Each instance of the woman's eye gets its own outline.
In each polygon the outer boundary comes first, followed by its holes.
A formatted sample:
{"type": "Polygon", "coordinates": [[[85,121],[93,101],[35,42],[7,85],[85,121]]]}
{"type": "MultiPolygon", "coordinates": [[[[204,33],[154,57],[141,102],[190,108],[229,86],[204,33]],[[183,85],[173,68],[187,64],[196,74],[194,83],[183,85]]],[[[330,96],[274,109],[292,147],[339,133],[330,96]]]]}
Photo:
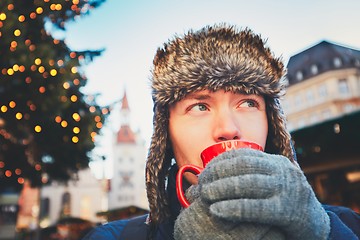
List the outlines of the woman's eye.
{"type": "Polygon", "coordinates": [[[251,108],[256,107],[258,106],[257,102],[254,100],[248,99],[244,101],[238,106],[243,107],[247,107],[251,108]]]}
{"type": "Polygon", "coordinates": [[[196,111],[207,111],[208,109],[206,105],[204,104],[197,104],[193,106],[192,105],[191,110],[196,111]]]}

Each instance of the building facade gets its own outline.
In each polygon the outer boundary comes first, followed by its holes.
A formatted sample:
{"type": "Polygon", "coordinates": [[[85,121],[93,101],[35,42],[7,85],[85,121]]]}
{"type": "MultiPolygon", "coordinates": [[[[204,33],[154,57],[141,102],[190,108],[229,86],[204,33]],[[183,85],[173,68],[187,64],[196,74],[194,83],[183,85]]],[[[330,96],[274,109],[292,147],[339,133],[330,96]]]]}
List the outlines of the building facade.
{"type": "Polygon", "coordinates": [[[288,122],[288,126],[291,131],[312,125],[354,112],[360,109],[360,51],[350,48],[331,43],[327,41],[323,41],[295,55],[290,58],[287,66],[288,72],[287,74],[288,86],[283,103],[288,122]]]}
{"type": "Polygon", "coordinates": [[[110,182],[110,188],[108,201],[109,211],[116,209],[132,206],[135,206],[144,209],[148,209],[148,205],[145,187],[145,168],[146,152],[145,141],[141,139],[139,132],[135,133],[130,126],[130,110],[127,97],[125,92],[122,100],[122,104],[120,112],[120,117],[121,121],[119,130],[115,133],[113,145],[113,177],[110,182]]]}
{"type": "Polygon", "coordinates": [[[288,87],[283,101],[284,111],[287,117],[288,127],[291,132],[299,163],[320,200],[324,203],[347,206],[352,208],[360,213],[360,143],[359,139],[360,135],[360,50],[347,47],[325,41],[323,41],[293,56],[289,60],[287,67],[288,72],[286,77],[288,82],[288,87]]]}
{"type": "Polygon", "coordinates": [[[95,222],[99,222],[100,220],[96,213],[107,210],[107,192],[105,180],[97,179],[89,168],[78,172],[78,180],[69,180],[66,184],[55,182],[53,182],[49,185],[42,187],[40,191],[41,201],[40,208],[40,227],[46,227],[54,224],[60,219],[66,217],[75,217],[95,222]]]}

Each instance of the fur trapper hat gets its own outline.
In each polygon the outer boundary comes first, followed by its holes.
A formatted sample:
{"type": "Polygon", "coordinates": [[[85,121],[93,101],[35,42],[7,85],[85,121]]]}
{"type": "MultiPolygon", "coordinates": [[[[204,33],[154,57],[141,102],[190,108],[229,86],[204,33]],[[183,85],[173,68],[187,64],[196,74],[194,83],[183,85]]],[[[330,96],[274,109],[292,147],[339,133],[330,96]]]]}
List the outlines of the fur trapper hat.
{"type": "Polygon", "coordinates": [[[165,185],[166,179],[173,156],[168,132],[169,106],[181,100],[190,93],[206,89],[212,91],[222,90],[246,94],[256,94],[264,96],[266,103],[266,108],[269,125],[269,132],[265,151],[269,153],[281,154],[287,157],[292,161],[296,161],[291,145],[290,135],[285,126],[285,119],[278,99],[283,93],[285,88],[283,63],[279,59],[274,57],[272,53],[260,36],[255,34],[249,29],[240,30],[233,26],[222,25],[208,26],[198,31],[190,31],[183,36],[176,36],[157,51],[153,64],[151,84],[152,88],[152,96],[154,103],[153,133],[146,166],[146,185],[152,223],[156,225],[169,216],[169,208],[165,185]]]}

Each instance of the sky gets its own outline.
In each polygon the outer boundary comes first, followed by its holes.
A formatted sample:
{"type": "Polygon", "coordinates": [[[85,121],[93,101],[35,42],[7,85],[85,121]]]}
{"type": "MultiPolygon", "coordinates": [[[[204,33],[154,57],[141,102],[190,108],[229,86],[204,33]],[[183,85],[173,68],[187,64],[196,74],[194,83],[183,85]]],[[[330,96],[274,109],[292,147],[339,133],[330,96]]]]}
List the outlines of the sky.
{"type": "MultiPolygon", "coordinates": [[[[69,47],[74,50],[86,50],[105,49],[104,53],[83,69],[88,79],[88,84],[81,90],[87,94],[99,94],[98,101],[99,105],[106,105],[115,103],[122,99],[125,89],[128,98],[131,114],[131,126],[134,131],[139,131],[145,142],[147,148],[149,144],[152,132],[152,105],[150,83],[150,77],[152,66],[152,61],[157,49],[176,34],[181,35],[185,33],[190,29],[199,29],[204,26],[219,23],[226,23],[233,24],[241,28],[248,27],[263,37],[276,56],[281,57],[286,65],[290,57],[324,40],[360,50],[360,0],[304,0],[300,1],[288,0],[255,0],[249,1],[237,0],[108,0],[88,15],[66,25],[65,40],[69,47]]],[[[104,165],[107,178],[111,177],[112,145],[113,138],[112,133],[119,129],[121,120],[119,115],[121,104],[116,103],[102,132],[102,136],[98,137],[94,152],[99,155],[105,155],[106,159],[105,165],[93,164],[92,168],[99,177],[99,169],[104,165]]]]}

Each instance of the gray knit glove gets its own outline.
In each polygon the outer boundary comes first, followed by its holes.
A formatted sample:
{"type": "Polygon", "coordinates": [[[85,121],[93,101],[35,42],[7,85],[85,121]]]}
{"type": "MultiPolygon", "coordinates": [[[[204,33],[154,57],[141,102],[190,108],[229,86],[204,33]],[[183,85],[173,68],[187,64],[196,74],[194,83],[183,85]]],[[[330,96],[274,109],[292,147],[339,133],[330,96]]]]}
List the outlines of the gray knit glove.
{"type": "Polygon", "coordinates": [[[209,213],[209,204],[205,202],[199,197],[201,185],[201,183],[198,184],[200,185],[192,186],[187,190],[186,195],[188,199],[192,204],[187,208],[182,210],[175,223],[174,236],[176,240],[195,240],[202,239],[221,240],[233,239],[242,240],[240,239],[249,240],[284,240],[285,238],[283,233],[273,227],[260,224],[231,222],[218,218],[209,213]]]}
{"type": "Polygon", "coordinates": [[[311,187],[308,183],[302,171],[285,157],[278,155],[274,155],[250,149],[240,149],[222,154],[209,163],[202,173],[199,176],[199,180],[203,185],[201,189],[200,195],[202,199],[210,204],[210,214],[231,222],[249,222],[276,226],[282,230],[286,235],[286,239],[297,240],[306,240],[310,239],[323,240],[328,239],[330,231],[330,221],[327,214],[317,199],[311,187]]]}

